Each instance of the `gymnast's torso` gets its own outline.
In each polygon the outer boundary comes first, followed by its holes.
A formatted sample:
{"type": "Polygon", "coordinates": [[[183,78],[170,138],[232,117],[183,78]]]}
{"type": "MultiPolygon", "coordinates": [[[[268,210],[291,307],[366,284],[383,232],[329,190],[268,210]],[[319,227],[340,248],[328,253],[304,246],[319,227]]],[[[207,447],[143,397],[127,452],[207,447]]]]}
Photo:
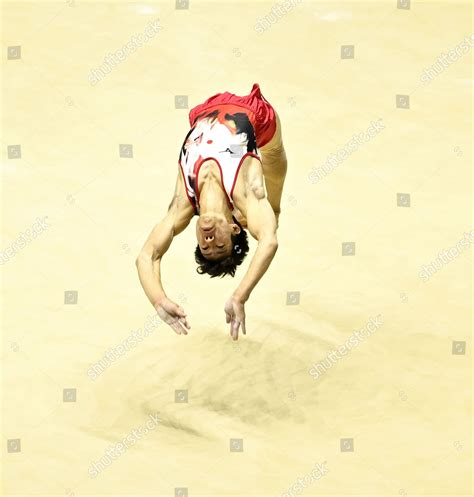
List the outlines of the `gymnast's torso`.
{"type": "Polygon", "coordinates": [[[234,204],[234,194],[242,167],[247,163],[246,159],[252,157],[257,160],[261,161],[254,129],[251,122],[251,117],[245,108],[231,105],[216,106],[197,118],[195,124],[188,133],[183,143],[179,157],[179,166],[181,170],[187,196],[195,210],[195,214],[199,216],[199,181],[202,175],[202,168],[217,166],[219,176],[218,178],[225,193],[229,207],[238,221],[245,227],[246,221],[234,204]]]}

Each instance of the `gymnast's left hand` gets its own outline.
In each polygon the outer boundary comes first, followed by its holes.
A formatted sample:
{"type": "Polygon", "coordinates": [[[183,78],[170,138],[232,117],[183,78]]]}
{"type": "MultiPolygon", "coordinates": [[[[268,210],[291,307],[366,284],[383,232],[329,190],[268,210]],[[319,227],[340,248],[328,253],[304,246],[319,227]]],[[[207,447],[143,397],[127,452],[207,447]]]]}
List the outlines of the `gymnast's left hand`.
{"type": "Polygon", "coordinates": [[[242,327],[242,331],[244,335],[246,334],[245,319],[245,313],[244,302],[233,296],[227,300],[224,310],[226,315],[226,322],[230,324],[230,334],[233,340],[238,340],[238,337],[240,326],[242,327]]]}

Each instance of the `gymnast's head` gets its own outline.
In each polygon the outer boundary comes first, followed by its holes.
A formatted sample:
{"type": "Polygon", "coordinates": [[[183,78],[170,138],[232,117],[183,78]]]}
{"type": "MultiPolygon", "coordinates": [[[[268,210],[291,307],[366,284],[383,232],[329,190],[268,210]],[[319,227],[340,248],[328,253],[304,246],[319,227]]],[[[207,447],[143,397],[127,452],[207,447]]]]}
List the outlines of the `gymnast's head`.
{"type": "Polygon", "coordinates": [[[238,265],[242,263],[249,250],[248,239],[247,234],[238,221],[232,215],[230,221],[225,215],[217,213],[207,213],[198,218],[196,225],[196,233],[198,244],[195,250],[195,259],[198,265],[197,270],[198,274],[208,274],[212,277],[222,277],[228,274],[234,276],[238,265]]]}

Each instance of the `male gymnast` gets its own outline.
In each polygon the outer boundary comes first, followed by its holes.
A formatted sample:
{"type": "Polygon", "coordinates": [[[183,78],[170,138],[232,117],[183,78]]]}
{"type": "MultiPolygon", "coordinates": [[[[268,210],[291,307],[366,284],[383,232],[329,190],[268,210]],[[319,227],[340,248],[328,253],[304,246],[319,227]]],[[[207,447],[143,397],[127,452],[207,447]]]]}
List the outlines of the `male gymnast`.
{"type": "Polygon", "coordinates": [[[193,216],[197,215],[196,229],[197,245],[195,252],[198,273],[222,277],[227,274],[233,276],[249,250],[246,228],[259,243],[245,275],[232,295],[226,302],[224,310],[232,339],[237,341],[240,327],[246,335],[244,305],[256,285],[268,268],[278,248],[277,232],[282,192],[287,169],[287,160],[283,144],[280,119],[275,110],[263,96],[258,84],[254,84],[249,95],[239,96],[227,92],[216,94],[191,110],[189,114],[190,130],[184,140],[178,160],[178,171],[174,195],[166,215],[152,230],[136,260],[139,278],[144,291],[160,317],[178,334],[187,335],[190,326],[183,308],[168,298],[162,286],[160,271],[162,257],[171,245],[172,239],[188,226],[193,216]]]}

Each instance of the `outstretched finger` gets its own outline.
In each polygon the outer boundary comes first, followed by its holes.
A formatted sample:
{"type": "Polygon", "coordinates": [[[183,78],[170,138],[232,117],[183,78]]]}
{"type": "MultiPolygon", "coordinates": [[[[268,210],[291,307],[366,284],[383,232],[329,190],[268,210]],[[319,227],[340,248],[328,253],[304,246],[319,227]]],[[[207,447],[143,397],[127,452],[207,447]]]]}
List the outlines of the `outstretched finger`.
{"type": "Polygon", "coordinates": [[[181,327],[178,326],[176,322],[172,322],[168,324],[170,325],[170,327],[174,330],[176,334],[181,335],[181,327]]]}
{"type": "Polygon", "coordinates": [[[188,334],[187,330],[185,326],[181,321],[181,319],[179,319],[176,321],[176,325],[179,327],[181,334],[187,335],[188,334]]]}
{"type": "Polygon", "coordinates": [[[237,319],[234,319],[232,325],[232,336],[234,341],[238,340],[238,334],[240,323],[237,319]]]}
{"type": "Polygon", "coordinates": [[[179,322],[183,325],[188,329],[190,329],[191,328],[189,324],[189,322],[188,322],[186,317],[181,317],[180,319],[179,317],[179,322]]]}
{"type": "Polygon", "coordinates": [[[181,322],[179,318],[177,318],[173,321],[172,325],[173,329],[179,334],[183,334],[186,335],[188,334],[186,329],[182,323],[181,322]]]}
{"type": "Polygon", "coordinates": [[[245,316],[241,322],[242,326],[242,331],[245,336],[246,334],[246,329],[245,320],[245,316]]]}

